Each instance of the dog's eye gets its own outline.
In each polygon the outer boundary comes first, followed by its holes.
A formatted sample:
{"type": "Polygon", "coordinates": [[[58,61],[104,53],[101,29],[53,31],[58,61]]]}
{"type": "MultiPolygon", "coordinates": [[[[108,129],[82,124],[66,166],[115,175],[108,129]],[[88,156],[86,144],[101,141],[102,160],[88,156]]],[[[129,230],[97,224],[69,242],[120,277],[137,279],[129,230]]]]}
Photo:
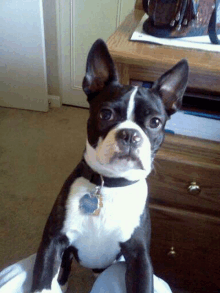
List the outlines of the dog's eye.
{"type": "Polygon", "coordinates": [[[155,117],[151,119],[150,122],[150,127],[153,128],[157,128],[162,124],[160,119],[156,117],[155,117]]]}
{"type": "Polygon", "coordinates": [[[108,121],[113,120],[113,116],[114,118],[113,113],[110,109],[103,109],[100,111],[100,115],[99,115],[102,120],[106,120],[108,121]]]}

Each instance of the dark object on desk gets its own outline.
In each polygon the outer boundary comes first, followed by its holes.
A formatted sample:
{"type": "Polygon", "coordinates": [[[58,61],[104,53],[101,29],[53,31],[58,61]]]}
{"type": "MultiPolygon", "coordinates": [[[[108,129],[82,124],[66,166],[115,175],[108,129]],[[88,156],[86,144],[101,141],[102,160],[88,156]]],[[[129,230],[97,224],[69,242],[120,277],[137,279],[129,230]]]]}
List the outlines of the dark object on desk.
{"type": "Polygon", "coordinates": [[[220,31],[220,24],[217,23],[217,10],[220,0],[151,0],[143,0],[143,5],[144,11],[150,16],[145,22],[143,26],[144,31],[148,34],[152,35],[156,37],[165,38],[173,38],[199,36],[206,35],[208,34],[212,43],[216,44],[220,44],[220,40],[219,40],[217,35],[220,31]]]}
{"type": "MultiPolygon", "coordinates": [[[[215,97],[214,95],[210,96],[207,94],[202,97],[197,95],[189,90],[188,89],[183,97],[182,105],[181,110],[185,112],[187,114],[211,119],[220,120],[220,99],[219,97],[215,97]]],[[[146,88],[151,88],[153,84],[153,82],[145,81],[141,85],[146,88]]],[[[135,86],[135,82],[133,80],[134,84],[135,86]]]]}

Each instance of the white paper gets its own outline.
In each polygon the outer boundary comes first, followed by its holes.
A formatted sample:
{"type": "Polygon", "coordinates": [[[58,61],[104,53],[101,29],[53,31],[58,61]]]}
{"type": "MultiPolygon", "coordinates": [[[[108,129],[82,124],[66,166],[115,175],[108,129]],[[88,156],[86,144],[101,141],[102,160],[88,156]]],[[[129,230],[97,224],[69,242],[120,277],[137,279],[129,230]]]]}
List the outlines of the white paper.
{"type": "Polygon", "coordinates": [[[186,114],[180,111],[171,116],[171,119],[167,121],[165,129],[168,130],[172,131],[176,134],[179,134],[187,136],[196,137],[203,139],[206,139],[214,141],[220,142],[220,120],[211,119],[203,117],[200,117],[192,115],[186,114]]]}

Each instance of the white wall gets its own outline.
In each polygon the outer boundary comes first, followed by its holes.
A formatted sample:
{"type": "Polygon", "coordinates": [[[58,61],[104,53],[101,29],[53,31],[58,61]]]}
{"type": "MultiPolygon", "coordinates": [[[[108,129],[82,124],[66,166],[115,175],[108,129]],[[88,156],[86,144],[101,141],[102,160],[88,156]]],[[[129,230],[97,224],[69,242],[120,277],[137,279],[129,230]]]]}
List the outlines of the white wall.
{"type": "Polygon", "coordinates": [[[48,101],[46,75],[44,34],[42,0],[2,0],[0,4],[0,106],[14,107],[37,110],[46,111],[48,110],[48,101]]]}

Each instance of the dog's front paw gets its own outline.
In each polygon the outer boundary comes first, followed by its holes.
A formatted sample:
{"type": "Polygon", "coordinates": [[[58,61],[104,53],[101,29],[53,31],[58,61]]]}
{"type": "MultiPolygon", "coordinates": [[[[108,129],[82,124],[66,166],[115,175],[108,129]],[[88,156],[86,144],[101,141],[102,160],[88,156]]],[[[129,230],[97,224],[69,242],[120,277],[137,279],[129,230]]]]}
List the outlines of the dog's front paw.
{"type": "Polygon", "coordinates": [[[53,293],[51,292],[56,293],[62,293],[60,292],[65,293],[67,291],[68,287],[68,281],[67,283],[59,287],[61,288],[57,291],[56,289],[56,291],[48,289],[44,289],[41,291],[35,291],[32,293],[50,293],[48,292],[53,293]]]}
{"type": "Polygon", "coordinates": [[[44,289],[41,291],[35,291],[32,293],[62,293],[60,292],[65,293],[67,291],[68,287],[68,283],[67,281],[64,285],[59,285],[58,283],[56,287],[52,287],[52,289],[44,289]]]}

